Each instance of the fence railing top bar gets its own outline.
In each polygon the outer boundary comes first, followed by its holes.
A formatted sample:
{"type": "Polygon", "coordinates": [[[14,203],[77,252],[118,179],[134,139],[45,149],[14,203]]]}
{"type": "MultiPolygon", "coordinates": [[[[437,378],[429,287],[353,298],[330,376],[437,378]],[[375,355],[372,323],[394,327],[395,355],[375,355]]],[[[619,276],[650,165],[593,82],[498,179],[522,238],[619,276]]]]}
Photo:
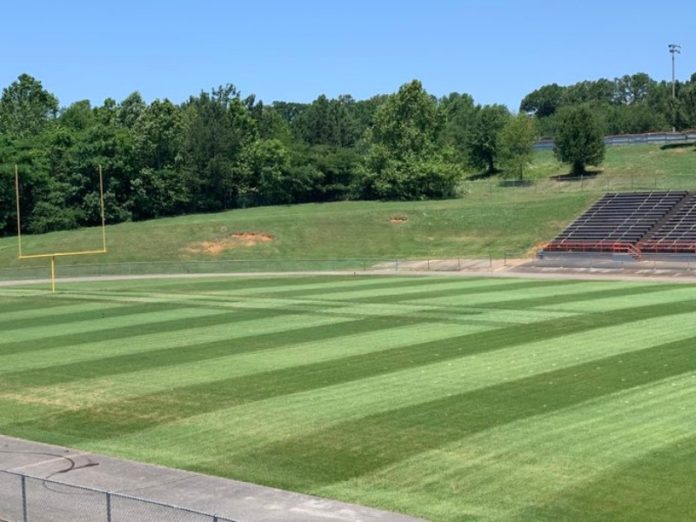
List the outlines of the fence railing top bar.
{"type": "Polygon", "coordinates": [[[160,501],[129,495],[124,493],[114,492],[98,488],[62,482],[51,479],[8,470],[0,470],[0,474],[5,474],[17,477],[21,479],[27,479],[39,481],[49,484],[86,491],[103,495],[107,495],[113,498],[119,498],[172,509],[191,514],[204,516],[213,519],[220,519],[231,522],[240,522],[221,515],[198,510],[160,501]]]}

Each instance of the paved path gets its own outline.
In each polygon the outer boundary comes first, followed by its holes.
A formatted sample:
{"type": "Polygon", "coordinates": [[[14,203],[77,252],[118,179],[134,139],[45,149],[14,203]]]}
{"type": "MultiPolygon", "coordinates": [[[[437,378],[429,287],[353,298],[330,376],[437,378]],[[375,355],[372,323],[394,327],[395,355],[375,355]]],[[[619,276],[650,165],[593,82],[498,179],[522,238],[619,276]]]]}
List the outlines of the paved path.
{"type": "MultiPolygon", "coordinates": [[[[413,522],[421,520],[403,515],[242,482],[103,456],[78,450],[20,440],[0,435],[0,520],[21,521],[21,491],[19,478],[2,472],[10,471],[74,486],[82,486],[160,502],[220,516],[241,522],[413,522]]],[[[28,480],[27,487],[29,521],[42,520],[55,522],[83,520],[106,520],[105,496],[89,491],[82,491],[39,480],[28,480]]],[[[207,520],[187,513],[174,513],[158,507],[148,508],[135,502],[114,498],[113,503],[113,521],[152,521],[207,520]]]]}
{"type": "MultiPolygon", "coordinates": [[[[307,271],[285,272],[254,272],[159,274],[137,275],[115,275],[68,277],[58,279],[58,289],[61,283],[115,281],[129,281],[165,279],[233,278],[286,277],[315,275],[320,276],[429,276],[452,277],[489,277],[504,278],[596,280],[619,281],[649,281],[692,284],[696,283],[696,269],[656,269],[652,267],[623,269],[592,267],[548,267],[538,266],[533,263],[526,264],[519,260],[513,264],[503,265],[502,261],[489,268],[488,261],[479,262],[483,266],[442,270],[434,269],[426,270],[419,267],[403,266],[398,270],[393,269],[356,271],[307,271]]],[[[50,279],[28,279],[26,280],[0,280],[0,287],[24,286],[41,284],[50,285],[50,279]]]]}

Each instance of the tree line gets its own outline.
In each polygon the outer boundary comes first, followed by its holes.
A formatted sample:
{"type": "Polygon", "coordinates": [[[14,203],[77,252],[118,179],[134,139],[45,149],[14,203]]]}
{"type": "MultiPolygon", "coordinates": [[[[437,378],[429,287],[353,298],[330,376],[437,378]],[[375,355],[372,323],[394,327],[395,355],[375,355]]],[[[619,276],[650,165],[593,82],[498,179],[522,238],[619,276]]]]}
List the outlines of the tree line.
{"type": "Polygon", "coordinates": [[[100,224],[97,165],[104,167],[107,219],[109,223],[265,205],[362,199],[406,200],[453,197],[464,176],[498,174],[521,178],[530,162],[533,142],[543,134],[557,137],[556,157],[570,164],[574,173],[583,173],[586,164],[598,163],[603,156],[602,133],[667,130],[672,114],[678,128],[696,127],[696,77],[676,85],[677,99],[671,99],[671,85],[654,81],[644,74],[561,87],[555,84],[541,87],[524,98],[518,114],[512,114],[504,105],[478,105],[468,93],[454,93],[440,98],[430,95],[416,79],[392,93],[358,101],[347,95],[331,99],[322,95],[310,103],[274,102],[268,105],[227,85],[193,95],[179,105],[163,98],[146,103],[137,91],[119,102],[109,98],[97,107],[85,100],[64,107],[37,79],[25,74],[3,90],[0,99],[0,235],[16,234],[13,164],[17,164],[21,175],[23,229],[30,234],[100,224]]]}
{"type": "Polygon", "coordinates": [[[673,98],[672,93],[672,82],[656,81],[643,72],[616,78],[612,80],[604,79],[593,81],[584,81],[568,86],[560,86],[554,83],[542,86],[524,97],[520,106],[520,110],[536,117],[542,135],[552,137],[558,133],[560,123],[563,118],[563,112],[575,107],[583,106],[592,111],[604,135],[615,134],[640,133],[655,131],[667,131],[673,128],[679,130],[696,128],[696,73],[692,74],[688,81],[675,81],[673,98]]]}
{"type": "MultiPolygon", "coordinates": [[[[37,79],[25,74],[3,90],[0,105],[0,235],[16,234],[13,164],[19,167],[23,229],[34,234],[100,223],[97,166],[103,165],[107,222],[113,223],[198,212],[211,212],[252,206],[357,199],[416,199],[453,197],[461,178],[472,169],[498,170],[500,152],[499,137],[511,142],[508,156],[516,156],[520,132],[500,132],[515,119],[503,105],[480,106],[468,94],[454,93],[439,99],[427,93],[417,79],[402,86],[396,93],[358,101],[347,95],[332,99],[322,96],[310,103],[275,102],[266,105],[228,85],[195,95],[179,105],[165,99],[146,103],[136,91],[120,102],[108,98],[99,107],[82,100],[65,107],[37,79]]],[[[530,147],[536,131],[523,125],[529,134],[521,141],[530,147]]]]}

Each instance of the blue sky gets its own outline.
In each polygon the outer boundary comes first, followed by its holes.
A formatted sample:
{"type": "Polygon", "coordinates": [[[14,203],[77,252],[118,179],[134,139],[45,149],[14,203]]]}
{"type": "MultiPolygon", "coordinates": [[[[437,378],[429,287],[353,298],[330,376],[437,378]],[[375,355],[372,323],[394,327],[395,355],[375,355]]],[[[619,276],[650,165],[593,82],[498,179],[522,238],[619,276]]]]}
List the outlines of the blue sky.
{"type": "Polygon", "coordinates": [[[677,59],[677,78],[686,79],[696,70],[696,13],[692,2],[616,1],[437,1],[262,1],[251,2],[170,0],[166,2],[121,0],[114,2],[85,1],[39,2],[8,2],[4,5],[1,38],[0,86],[6,87],[23,71],[36,77],[66,105],[85,98],[100,104],[107,96],[120,100],[137,89],[148,101],[166,97],[176,102],[220,84],[234,83],[244,95],[254,93],[263,100],[310,101],[322,93],[331,97],[348,92],[358,99],[395,91],[403,83],[418,77],[430,93],[440,96],[453,91],[468,92],[480,103],[503,103],[516,110],[523,95],[546,83],[570,84],[583,79],[610,78],[633,72],[646,72],[656,79],[671,79],[671,67],[667,44],[674,42],[683,45],[683,53],[677,59]]]}

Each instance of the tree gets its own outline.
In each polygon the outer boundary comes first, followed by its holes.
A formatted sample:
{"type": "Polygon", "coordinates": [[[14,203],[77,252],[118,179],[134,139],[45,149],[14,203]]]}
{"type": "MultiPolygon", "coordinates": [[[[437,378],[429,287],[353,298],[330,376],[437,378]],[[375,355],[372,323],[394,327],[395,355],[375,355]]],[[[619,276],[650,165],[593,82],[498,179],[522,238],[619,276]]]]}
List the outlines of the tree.
{"type": "Polygon", "coordinates": [[[392,156],[403,158],[412,154],[418,155],[428,152],[433,149],[440,125],[436,102],[424,89],[420,81],[415,80],[402,86],[397,93],[388,99],[380,106],[375,115],[375,120],[372,130],[374,140],[387,148],[392,156]]]}
{"type": "Polygon", "coordinates": [[[439,108],[444,121],[444,125],[440,135],[440,140],[444,145],[448,145],[452,147],[459,153],[460,161],[467,161],[467,157],[468,151],[467,146],[469,133],[476,119],[477,111],[473,98],[468,94],[452,93],[439,101],[439,108]]]}
{"type": "Polygon", "coordinates": [[[520,180],[523,179],[524,171],[531,162],[533,151],[533,145],[537,136],[537,132],[535,120],[522,112],[515,117],[510,119],[499,133],[498,140],[500,162],[506,174],[513,176],[520,180]]]}
{"type": "Polygon", "coordinates": [[[565,88],[554,83],[552,84],[543,86],[524,97],[520,106],[520,110],[529,113],[533,113],[536,117],[541,118],[549,116],[553,114],[560,107],[565,88]]]}
{"type": "Polygon", "coordinates": [[[214,90],[210,93],[203,92],[199,97],[192,97],[185,108],[186,122],[186,130],[183,144],[185,165],[188,178],[197,195],[197,210],[215,211],[237,206],[240,196],[246,193],[245,180],[246,167],[243,163],[245,150],[258,139],[256,121],[250,114],[233,85],[227,85],[214,90]]]}
{"type": "Polygon", "coordinates": [[[371,144],[366,156],[364,167],[362,196],[370,198],[391,199],[419,199],[431,197],[450,197],[462,172],[460,166],[446,159],[448,151],[436,143],[442,126],[442,119],[435,99],[426,93],[419,81],[415,80],[402,86],[397,93],[389,97],[376,111],[372,128],[368,132],[367,139],[371,144]]]}
{"type": "Polygon", "coordinates": [[[646,98],[650,90],[657,83],[649,77],[646,73],[637,73],[632,75],[625,75],[615,80],[618,100],[622,103],[627,104],[634,104],[643,100],[646,98]]]}
{"type": "Polygon", "coordinates": [[[599,165],[602,161],[606,152],[600,125],[591,110],[584,106],[566,108],[560,116],[558,131],[554,143],[554,154],[560,161],[571,165],[571,171],[573,175],[580,175],[585,173],[586,164],[599,165]]]}
{"type": "Polygon", "coordinates": [[[62,110],[59,119],[60,126],[76,131],[82,131],[94,124],[94,115],[89,100],[83,100],[74,103],[67,108],[62,110]]]}
{"type": "Polygon", "coordinates": [[[134,138],[135,152],[140,163],[145,167],[160,169],[173,166],[180,151],[183,131],[183,122],[180,109],[166,99],[162,101],[157,100],[141,111],[137,119],[132,125],[134,138]]]}
{"type": "Polygon", "coordinates": [[[120,124],[126,127],[131,128],[145,109],[146,105],[140,93],[136,91],[132,93],[124,99],[118,107],[117,112],[117,117],[120,124]]]}
{"type": "Polygon", "coordinates": [[[496,172],[496,167],[495,165],[498,153],[498,147],[497,142],[498,134],[510,119],[510,114],[507,108],[502,105],[487,105],[479,109],[473,124],[467,136],[467,145],[470,163],[474,166],[485,169],[488,174],[492,174],[496,172]]]}
{"type": "Polygon", "coordinates": [[[56,97],[44,89],[41,82],[26,74],[21,74],[19,78],[8,87],[4,89],[0,101],[0,131],[18,137],[34,136],[40,133],[49,120],[56,117],[58,110],[58,101],[56,97]]]}

